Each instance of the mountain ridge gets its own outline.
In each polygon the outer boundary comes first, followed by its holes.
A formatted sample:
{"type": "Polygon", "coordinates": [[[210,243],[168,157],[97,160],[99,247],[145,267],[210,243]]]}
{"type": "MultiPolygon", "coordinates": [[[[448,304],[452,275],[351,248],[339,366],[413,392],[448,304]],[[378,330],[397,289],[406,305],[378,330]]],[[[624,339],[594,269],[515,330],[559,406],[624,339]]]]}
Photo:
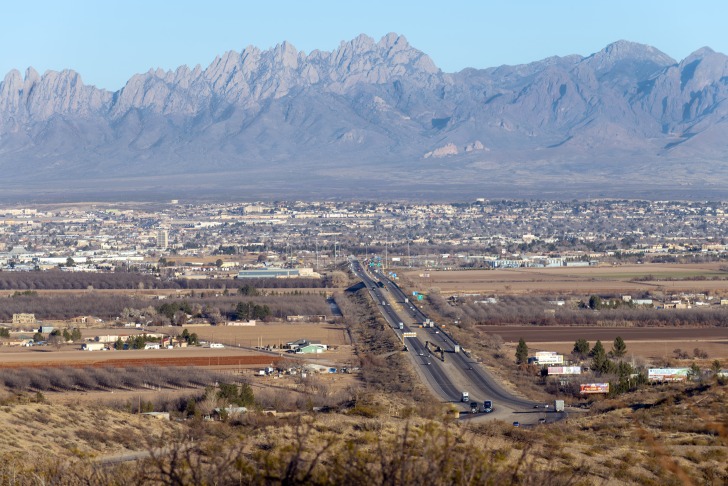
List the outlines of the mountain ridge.
{"type": "Polygon", "coordinates": [[[555,56],[527,64],[480,69],[469,68],[453,73],[442,72],[427,55],[410,45],[405,37],[391,33],[377,40],[363,34],[329,51],[300,52],[287,41],[265,51],[253,46],[220,54],[206,68],[181,66],[173,70],[154,69],[132,76],[120,90],[112,92],[84,84],[80,74],[70,70],[38,72],[11,70],[0,83],[0,165],[5,175],[0,187],[12,195],[32,187],[40,194],[53,194],[56,181],[73,181],[81,198],[94,193],[102,180],[109,194],[172,194],[172,187],[162,191],[165,174],[174,174],[177,191],[210,196],[222,188],[251,195],[273,193],[276,186],[301,195],[319,192],[332,197],[377,194],[387,198],[406,192],[434,196],[484,193],[509,187],[518,194],[539,195],[542,181],[561,181],[565,194],[598,193],[629,196],[709,185],[717,190],[728,178],[725,155],[728,143],[728,56],[703,47],[679,62],[653,47],[620,40],[589,56],[555,56]],[[624,192],[616,182],[626,171],[643,184],[637,193],[624,192]],[[670,178],[655,181],[654,173],[669,172],[670,178]],[[224,181],[215,183],[216,174],[226,174],[224,181]],[[297,185],[314,185],[296,193],[297,185]]]}

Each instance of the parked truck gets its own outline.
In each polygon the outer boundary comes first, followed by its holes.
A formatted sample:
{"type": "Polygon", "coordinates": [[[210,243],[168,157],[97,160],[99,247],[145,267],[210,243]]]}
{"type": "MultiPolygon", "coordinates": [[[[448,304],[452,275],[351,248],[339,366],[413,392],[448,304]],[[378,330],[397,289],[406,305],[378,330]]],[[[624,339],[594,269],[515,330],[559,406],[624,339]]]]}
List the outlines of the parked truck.
{"type": "Polygon", "coordinates": [[[90,343],[86,343],[82,344],[81,349],[85,351],[93,351],[104,350],[106,346],[105,343],[97,342],[88,342],[90,343]]]}

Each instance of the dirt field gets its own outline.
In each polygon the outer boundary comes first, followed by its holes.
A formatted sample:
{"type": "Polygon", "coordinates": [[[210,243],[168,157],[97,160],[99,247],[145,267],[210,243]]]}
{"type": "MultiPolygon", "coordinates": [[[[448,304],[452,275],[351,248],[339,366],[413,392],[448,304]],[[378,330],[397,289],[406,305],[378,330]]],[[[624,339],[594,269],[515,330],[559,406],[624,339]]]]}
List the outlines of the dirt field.
{"type": "MultiPolygon", "coordinates": [[[[192,326],[187,328],[190,333],[196,333],[200,339],[215,342],[232,345],[238,345],[250,347],[259,346],[279,346],[288,342],[304,338],[319,341],[324,344],[335,346],[349,344],[348,336],[344,328],[335,324],[323,323],[258,323],[254,326],[192,326]]],[[[183,329],[167,327],[163,328],[152,328],[162,332],[170,333],[170,329],[176,329],[179,333],[183,329]]]]}
{"type": "Polygon", "coordinates": [[[621,336],[627,344],[628,354],[648,359],[672,357],[674,349],[679,348],[691,354],[696,347],[708,353],[710,359],[728,359],[728,328],[617,328],[595,327],[538,327],[516,326],[479,326],[481,331],[502,336],[508,354],[513,354],[518,341],[522,336],[532,351],[554,351],[565,354],[570,354],[577,339],[584,338],[592,345],[600,339],[607,350],[611,349],[611,345],[615,337],[621,336]]]}
{"type": "Polygon", "coordinates": [[[422,290],[437,288],[444,294],[462,293],[505,294],[521,294],[532,293],[553,295],[558,294],[569,294],[588,295],[594,293],[635,293],[647,291],[682,292],[708,292],[714,295],[728,295],[728,280],[712,280],[728,278],[728,272],[721,272],[721,263],[706,263],[704,264],[658,264],[585,267],[531,268],[463,271],[429,271],[429,278],[418,277],[422,272],[409,272],[405,275],[418,287],[422,290]]]}

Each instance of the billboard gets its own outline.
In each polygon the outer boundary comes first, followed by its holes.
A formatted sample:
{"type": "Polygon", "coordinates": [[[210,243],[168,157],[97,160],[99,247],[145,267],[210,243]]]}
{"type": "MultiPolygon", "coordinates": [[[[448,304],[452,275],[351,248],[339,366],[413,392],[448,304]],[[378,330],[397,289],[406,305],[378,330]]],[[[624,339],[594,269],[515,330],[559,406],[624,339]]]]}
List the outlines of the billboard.
{"type": "Polygon", "coordinates": [[[529,357],[529,363],[531,362],[536,363],[540,365],[545,365],[552,364],[559,365],[564,363],[564,356],[553,352],[536,352],[533,357],[529,357]]]}
{"type": "Polygon", "coordinates": [[[549,375],[576,375],[581,374],[581,366],[561,366],[559,367],[549,366],[547,370],[549,375]]]}
{"type": "Polygon", "coordinates": [[[653,368],[648,370],[648,381],[686,381],[689,373],[689,368],[653,368]]]}
{"type": "Polygon", "coordinates": [[[605,394],[609,392],[609,383],[590,383],[586,384],[580,384],[580,394],[594,394],[603,393],[605,394]]]}

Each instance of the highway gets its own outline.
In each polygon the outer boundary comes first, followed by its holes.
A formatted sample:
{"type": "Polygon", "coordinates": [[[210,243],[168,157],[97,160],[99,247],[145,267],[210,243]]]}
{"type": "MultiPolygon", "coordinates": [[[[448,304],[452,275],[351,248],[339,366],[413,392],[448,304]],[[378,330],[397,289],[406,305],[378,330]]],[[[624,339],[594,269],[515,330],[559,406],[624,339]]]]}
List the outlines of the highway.
{"type": "Polygon", "coordinates": [[[481,404],[485,400],[492,400],[496,411],[504,408],[513,413],[533,413],[535,405],[543,403],[530,401],[514,395],[505,389],[477,362],[461,351],[456,352],[457,342],[436,324],[432,327],[420,327],[428,318],[395,283],[382,272],[376,269],[365,269],[357,259],[351,257],[351,268],[354,274],[362,280],[384,316],[394,331],[406,345],[414,362],[420,364],[420,374],[435,392],[448,402],[461,403],[462,391],[467,391],[471,399],[481,404]],[[430,353],[425,346],[425,341],[430,342],[430,350],[437,346],[444,350],[444,362],[440,358],[440,354],[430,353]],[[403,337],[403,333],[416,333],[417,337],[403,337]],[[403,323],[403,329],[399,329],[399,323],[403,323]],[[415,322],[414,326],[406,325],[415,322]]]}

